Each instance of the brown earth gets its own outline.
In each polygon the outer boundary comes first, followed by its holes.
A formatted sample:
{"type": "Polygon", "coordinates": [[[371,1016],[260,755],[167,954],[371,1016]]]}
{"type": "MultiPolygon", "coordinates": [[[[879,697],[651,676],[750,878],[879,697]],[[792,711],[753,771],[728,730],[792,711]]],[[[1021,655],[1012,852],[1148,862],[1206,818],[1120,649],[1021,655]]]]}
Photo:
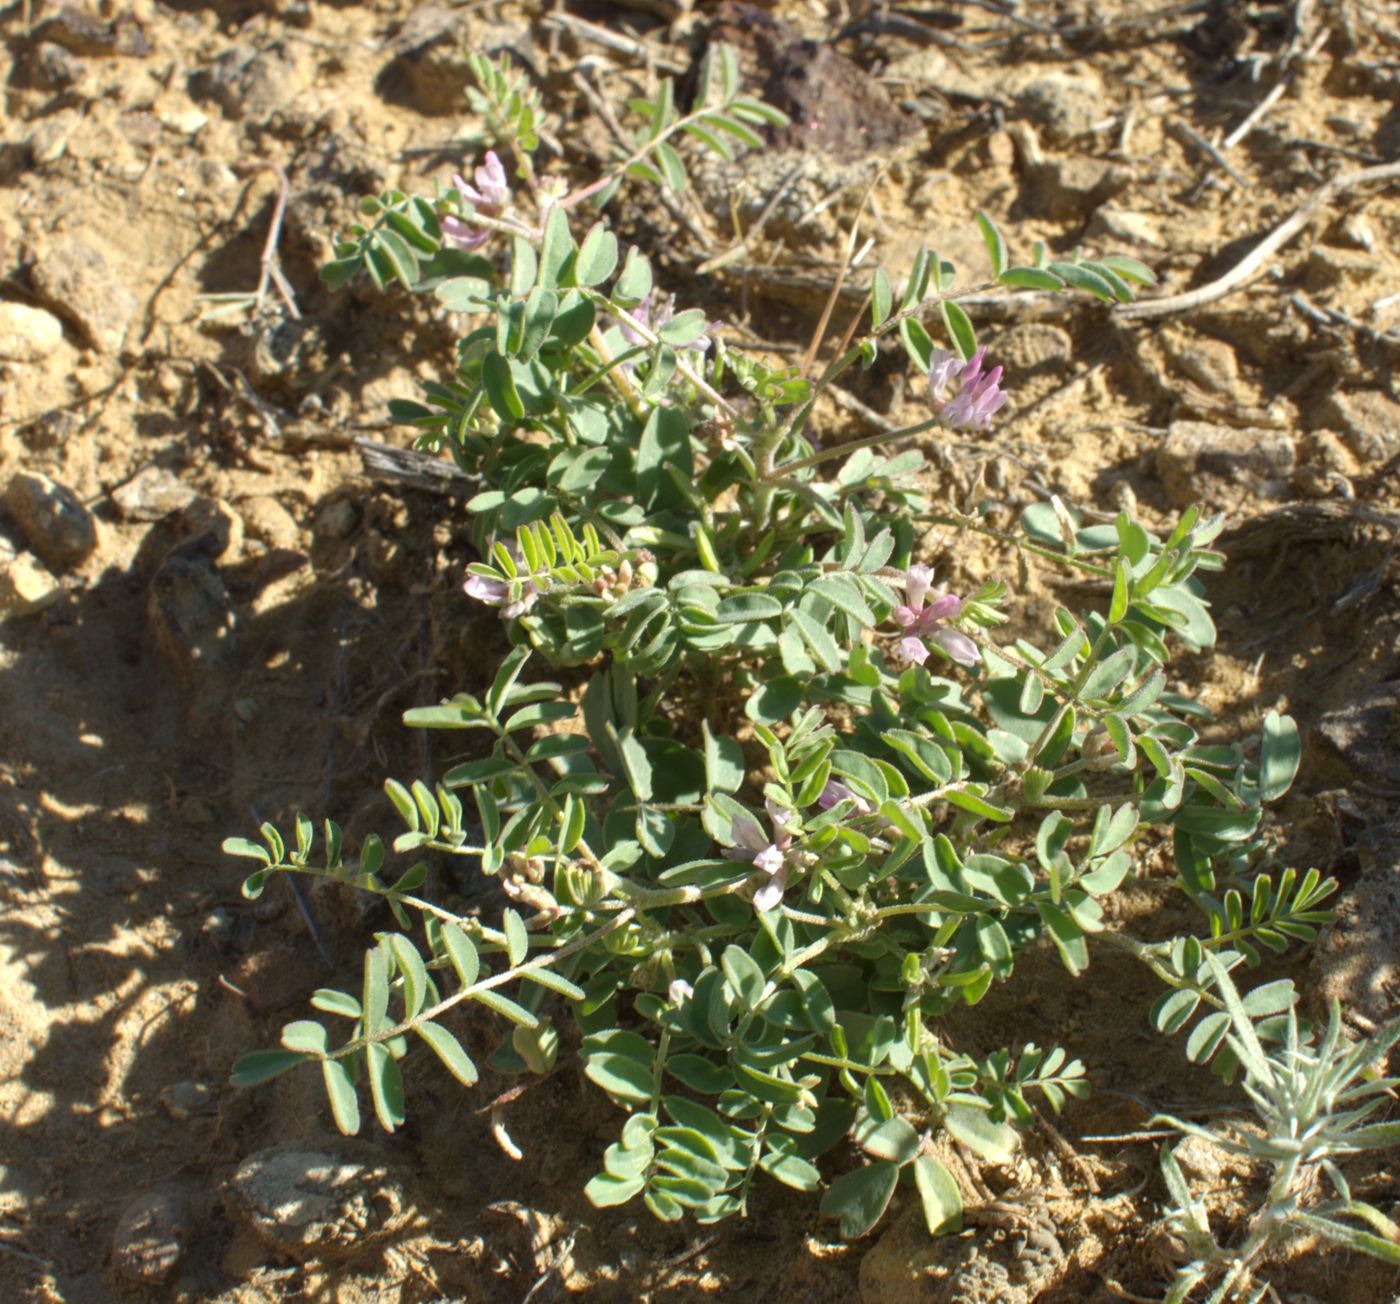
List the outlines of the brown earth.
{"type": "MultiPolygon", "coordinates": [[[[398,0],[93,1],[3,8],[0,147],[0,605],[0,1183],[0,1297],[7,1301],[206,1300],[670,1300],[1157,1299],[1172,1269],[1148,1119],[1155,1110],[1211,1112],[1236,1101],[1147,1027],[1150,983],[1110,955],[1074,983],[1041,954],[951,1031],[966,1049],[1056,1040],[1089,1063],[1095,1090],[1004,1171],[967,1172],[968,1202],[985,1206],[961,1239],[931,1248],[904,1209],[869,1241],[845,1246],[809,1203],[765,1188],[749,1220],[710,1231],[587,1206],[582,1194],[614,1119],[570,1063],[501,1110],[522,1160],[495,1143],[487,1103],[512,1082],[491,1076],[469,1097],[431,1065],[411,1077],[408,1127],[347,1145],[334,1134],[310,1074],[249,1093],[225,1085],[233,1058],[273,1039],[315,986],[346,975],[379,915],[356,900],[279,883],[249,906],[220,839],[300,810],[342,818],[351,844],[386,820],[382,776],[430,776],[448,757],[397,727],[403,709],[479,683],[504,641],[461,597],[465,514],[454,498],[368,479],[353,439],[386,439],[385,402],[445,367],[450,323],[400,294],[324,293],[314,275],[362,192],[429,188],[481,148],[464,104],[463,46],[508,50],[542,79],[558,168],[580,177],[610,143],[577,86],[593,76],[618,103],[660,68],[687,69],[713,21],[800,125],[738,173],[701,167],[700,202],[621,201],[616,219],[732,337],[805,348],[856,212],[883,265],[898,273],[921,240],[980,276],[973,211],[985,207],[1025,257],[1031,243],[1136,253],[1174,294],[1210,285],[1329,179],[1400,155],[1400,23],[1383,3],[977,3],[908,10],[793,1],[769,18],[738,6],[427,4],[398,0]],[[283,176],[288,190],[276,251],[299,317],[275,286],[253,302],[283,176]],[[738,231],[752,238],[708,281],[687,270],[732,248],[738,231]],[[81,500],[64,504],[39,480],[6,492],[18,472],[47,474],[81,500]],[[976,1252],[1001,1265],[976,1277],[945,1275],[976,1252]],[[628,39],[605,49],[580,19],[628,39]]],[[[987,439],[929,446],[931,489],[993,504],[994,521],[1052,492],[1099,513],[1133,502],[1155,524],[1196,498],[1230,512],[1229,570],[1210,582],[1222,646],[1176,666],[1181,686],[1218,712],[1220,737],[1249,733],[1271,707],[1296,713],[1312,740],[1297,790],[1270,821],[1282,861],[1338,874],[1349,900],[1310,977],[1306,950],[1279,968],[1377,1018],[1394,1011],[1395,910],[1397,750],[1400,607],[1395,588],[1400,435],[1400,187],[1394,174],[1335,193],[1250,279],[1202,305],[1136,319],[1077,298],[973,309],[1015,398],[987,439]]],[[[1281,1294],[1343,1302],[1388,1298],[1400,1280],[1360,1261],[1302,1244],[1273,1273],[1281,1294]]],[[[828,441],[919,410],[893,354],[820,415],[828,441]]],[[[1150,935],[1186,925],[1165,859],[1147,854],[1115,920],[1150,935]]],[[[968,584],[1015,567],[997,551],[930,537],[925,552],[968,584]]],[[[1196,1171],[1226,1221],[1241,1208],[1221,1170],[1204,1154],[1196,1171]]],[[[1400,1196],[1393,1166],[1352,1176],[1384,1210],[1400,1196]]],[[[1028,619],[1087,594],[1030,580],[1028,619]]]]}

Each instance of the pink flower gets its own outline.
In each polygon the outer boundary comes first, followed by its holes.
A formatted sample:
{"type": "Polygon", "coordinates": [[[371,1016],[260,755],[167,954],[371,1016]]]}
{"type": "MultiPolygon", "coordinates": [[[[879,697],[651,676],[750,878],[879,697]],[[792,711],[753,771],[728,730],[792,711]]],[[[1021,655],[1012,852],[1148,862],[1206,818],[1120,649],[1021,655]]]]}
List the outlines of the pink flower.
{"type": "Polygon", "coordinates": [[[934,350],[928,375],[929,386],[935,409],[945,425],[951,429],[961,428],[988,429],[992,415],[1004,404],[1008,396],[999,386],[1003,370],[999,365],[984,372],[985,348],[979,348],[965,364],[956,354],[943,350],[934,350]],[[949,390],[956,384],[955,392],[949,397],[949,390]]]}
{"type": "MultiPolygon", "coordinates": [[[[631,346],[644,345],[647,341],[635,328],[633,323],[638,323],[657,333],[673,320],[675,313],[674,295],[668,295],[659,301],[653,313],[652,300],[654,291],[648,291],[641,301],[618,324],[620,333],[631,346]]],[[[677,347],[682,351],[692,351],[704,353],[710,345],[709,332],[719,327],[721,323],[717,321],[708,324],[698,337],[689,343],[677,347]]]]}
{"type": "MultiPolygon", "coordinates": [[[[483,165],[477,167],[473,173],[475,187],[458,174],[453,175],[453,184],[461,198],[473,211],[491,217],[499,217],[510,207],[511,193],[505,169],[496,153],[488,150],[483,165]]],[[[445,216],[440,222],[444,236],[459,247],[468,250],[477,248],[485,242],[489,235],[488,231],[475,229],[468,218],[445,216]]]]}
{"type": "Polygon", "coordinates": [[[950,593],[941,594],[926,606],[925,600],[933,578],[932,571],[926,566],[914,565],[906,572],[905,583],[907,603],[894,611],[895,620],[905,631],[896,648],[896,657],[904,663],[923,665],[931,654],[925,640],[931,641],[957,663],[969,667],[979,664],[980,656],[977,647],[968,636],[943,624],[944,620],[958,616],[962,606],[962,599],[950,593]]]}
{"type": "MultiPolygon", "coordinates": [[[[512,583],[492,577],[470,573],[464,585],[464,591],[471,597],[488,605],[503,607],[502,617],[510,620],[531,610],[541,591],[533,580],[515,581],[521,586],[519,599],[512,598],[512,583]]],[[[506,544],[507,550],[518,563],[519,557],[514,545],[506,544]]]]}
{"type": "Polygon", "coordinates": [[[678,978],[670,982],[668,989],[668,1000],[673,1005],[679,1005],[685,1000],[693,996],[693,986],[684,979],[678,978]]]}
{"type": "Polygon", "coordinates": [[[853,803],[853,814],[857,816],[865,816],[873,813],[873,807],[867,801],[856,794],[846,785],[838,780],[830,778],[817,798],[818,805],[824,810],[829,810],[845,800],[853,803]]]}
{"type": "Polygon", "coordinates": [[[726,859],[752,862],[757,869],[768,875],[768,879],[760,885],[752,898],[755,909],[762,912],[775,908],[781,901],[790,871],[788,852],[792,844],[792,835],[785,822],[788,812],[770,799],[764,804],[774,828],[774,836],[770,842],[758,820],[744,812],[732,819],[732,829],[737,845],[724,851],[726,859]]]}

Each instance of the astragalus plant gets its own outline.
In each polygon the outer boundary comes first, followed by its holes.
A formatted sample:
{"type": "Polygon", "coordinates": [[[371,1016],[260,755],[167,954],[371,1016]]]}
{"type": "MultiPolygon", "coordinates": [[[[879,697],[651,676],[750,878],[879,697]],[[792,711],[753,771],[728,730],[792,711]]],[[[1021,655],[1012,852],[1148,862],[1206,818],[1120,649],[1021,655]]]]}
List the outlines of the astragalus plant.
{"type": "Polygon", "coordinates": [[[977,1058],[940,1033],[940,1016],[1015,978],[1018,955],[1048,938],[1072,979],[1085,974],[1096,939],[1131,949],[1199,1004],[1202,956],[1273,949],[1312,932],[1331,883],[1267,868],[1261,809],[1286,791],[1298,764],[1297,729],[1271,712],[1259,745],[1202,745],[1203,707],[1167,689],[1168,661],[1215,638],[1199,573],[1219,568],[1218,521],[1193,510],[1158,532],[1129,515],[1089,527],[1060,501],[1027,510],[1018,530],[995,530],[978,505],[931,502],[917,436],[951,428],[992,433],[1005,392],[958,299],[969,292],[1084,292],[1120,302],[1151,274],[1129,257],[1011,265],[1000,233],[983,217],[991,277],[963,291],[950,264],[922,250],[899,288],[876,271],[864,322],[817,372],[772,365],[726,341],[725,323],[675,301],[639,248],[623,248],[598,210],[622,184],[680,189],[689,152],[753,149],[776,111],[742,93],[733,55],[714,50],[686,113],[666,80],[653,100],[631,104],[636,137],[611,170],[572,189],[537,163],[538,98],[510,69],[479,60],[477,104],[496,148],[437,195],[370,198],[324,275],[333,286],[357,276],[435,300],[462,332],[441,378],[392,414],[481,483],[467,507],[478,551],[461,599],[497,608],[512,646],[486,688],[407,713],[409,727],[446,730],[477,753],[435,783],[386,781],[398,869],[376,836],[350,854],[330,821],[318,848],[310,819],[225,848],[259,862],[244,888],[253,897],[274,872],[323,874],[385,899],[393,917],[366,950],[361,983],[313,996],[320,1017],[289,1023],[278,1048],[240,1060],[235,1080],[253,1085],[300,1064],[320,1069],[338,1127],[356,1132],[365,1095],[386,1130],[405,1119],[404,1068],[434,1056],[468,1089],[479,1076],[457,1033],[468,1010],[500,1016],[493,1070],[540,1073],[567,1057],[618,1107],[620,1125],[586,1191],[598,1206],[641,1200],[658,1218],[714,1221],[745,1210],[754,1182],[769,1179],[815,1194],[851,1237],[874,1227],[901,1181],[917,1190],[932,1230],[957,1224],[961,1195],[929,1143],[942,1130],[985,1156],[1006,1157],[1038,1101],[1055,1109],[1087,1089],[1085,1067],[1065,1048],[1020,1044],[977,1058]],[[1202,911],[1194,960],[1105,929],[1103,902],[1136,872],[1134,845],[1146,832],[1174,839],[1181,889],[1202,911]],[[928,379],[927,417],[896,432],[833,445],[820,435],[822,393],[889,343],[928,379]],[[1015,549],[1020,567],[1061,567],[1102,590],[1025,637],[997,637],[1016,605],[1004,574],[978,574],[957,543],[978,535],[1015,549]],[[432,866],[454,856],[501,885],[501,904],[488,914],[454,912],[430,887],[432,866]],[[933,525],[952,541],[937,559],[916,550],[933,525]]]}

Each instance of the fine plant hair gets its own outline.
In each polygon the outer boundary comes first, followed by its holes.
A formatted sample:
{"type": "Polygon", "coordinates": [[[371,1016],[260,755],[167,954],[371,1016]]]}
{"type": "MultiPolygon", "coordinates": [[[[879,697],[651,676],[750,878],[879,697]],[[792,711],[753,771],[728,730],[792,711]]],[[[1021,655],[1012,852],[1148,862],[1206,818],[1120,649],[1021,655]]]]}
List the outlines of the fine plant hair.
{"type": "Polygon", "coordinates": [[[1381,1076],[1379,1069],[1400,1034],[1400,1018],[1394,1019],[1356,1045],[1344,1038],[1339,1004],[1333,1000],[1326,1029],[1318,1037],[1306,1034],[1293,1007],[1281,1016],[1264,1014],[1264,1021],[1282,1020],[1282,1043],[1265,1048],[1260,1016],[1273,1002],[1259,999],[1262,987],[1241,998],[1228,969],[1241,955],[1216,951],[1202,956],[1223,1007],[1224,1041],[1241,1067],[1244,1089],[1254,1110],[1253,1129],[1238,1132],[1184,1121],[1165,1114],[1154,1120],[1267,1168],[1266,1193],[1226,1245],[1213,1233],[1205,1205],[1194,1197],[1173,1148],[1163,1146],[1160,1165],[1173,1206],[1167,1213],[1167,1226],[1180,1239],[1186,1259],[1165,1298],[1168,1304],[1182,1304],[1198,1286],[1210,1283],[1209,1304],[1235,1299],[1258,1302],[1271,1292],[1268,1280],[1256,1279],[1256,1271],[1271,1250],[1293,1237],[1320,1237],[1393,1264],[1400,1264],[1400,1227],[1371,1204],[1355,1197],[1335,1160],[1400,1144],[1400,1122],[1377,1121],[1375,1115],[1392,1096],[1400,1079],[1381,1076]]]}
{"type": "Polygon", "coordinates": [[[1290,788],[1301,750],[1293,720],[1270,711],[1257,742],[1203,745],[1204,706],[1167,688],[1170,659],[1216,638],[1199,573],[1220,569],[1220,521],[1193,508],[1160,533],[1124,513],[1095,525],[1058,499],[1026,509],[1015,529],[994,527],[982,500],[935,504],[921,484],[920,433],[992,427],[1005,392],[959,300],[989,293],[1066,293],[1126,303],[1152,273],[1128,256],[1054,260],[1041,245],[1017,265],[995,224],[979,213],[991,271],[963,288],[950,262],[921,249],[901,287],[876,270],[862,318],[811,375],[733,346],[699,308],[677,306],[641,249],[621,247],[605,208],[622,186],[683,188],[692,157],[756,149],[781,113],[743,92],[733,53],[713,48],[687,110],[668,81],[629,105],[615,164],[574,188],[544,169],[542,103],[520,72],[481,57],[473,100],[496,149],[436,194],[369,197],[322,275],[333,288],[363,275],[384,291],[428,296],[461,326],[443,376],[390,408],[423,450],[441,452],[481,483],[466,506],[477,551],[461,600],[498,608],[511,646],[486,690],[406,712],[408,727],[462,732],[480,748],[436,782],[385,780],[393,833],[349,849],[331,820],[224,843],[257,864],[243,888],[253,898],[275,872],[321,875],[383,898],[387,909],[355,990],[321,989],[273,1048],[240,1059],[234,1081],[253,1086],[301,1064],[319,1067],[337,1127],[356,1133],[365,1101],[387,1131],[405,1121],[404,1069],[433,1056],[468,1089],[479,1073],[458,1036],[467,1005],[500,1017],[492,1070],[543,1074],[568,1055],[619,1110],[620,1126],[586,1192],[599,1207],[639,1200],[658,1218],[713,1222],[746,1210],[755,1181],[813,1192],[850,1238],[876,1226],[901,1181],[917,1192],[931,1232],[958,1226],[962,1195],[931,1144],[943,1132],[994,1162],[1011,1155],[1038,1102],[1057,1110],[1089,1085],[1070,1049],[1025,1043],[974,1056],[950,1041],[938,1018],[1015,979],[1017,957],[1046,938],[1073,979],[1102,945],[1136,956],[1167,985],[1153,1018],[1164,1034],[1187,1028],[1189,1055],[1259,1091],[1267,1039],[1301,1064],[1291,983],[1236,996],[1227,970],[1313,937],[1334,882],[1275,865],[1260,830],[1263,808],[1290,788]],[[818,430],[823,392],[885,349],[928,376],[929,416],[902,429],[833,446],[818,430]],[[1104,904],[1138,869],[1133,846],[1149,833],[1174,845],[1178,889],[1198,914],[1194,935],[1147,941],[1106,926],[1104,904]],[[1039,634],[998,638],[1015,605],[1005,575],[970,574],[957,543],[976,535],[1015,557],[1021,589],[1034,567],[1092,582],[1098,594],[1058,607],[1039,634]],[[478,916],[436,901],[429,866],[453,856],[498,882],[507,903],[478,916]],[[917,548],[935,526],[950,540],[936,577],[917,548]],[[848,1137],[858,1159],[817,1164],[848,1137]],[[1241,1031],[1240,1005],[1265,1021],[1241,1031]]]}

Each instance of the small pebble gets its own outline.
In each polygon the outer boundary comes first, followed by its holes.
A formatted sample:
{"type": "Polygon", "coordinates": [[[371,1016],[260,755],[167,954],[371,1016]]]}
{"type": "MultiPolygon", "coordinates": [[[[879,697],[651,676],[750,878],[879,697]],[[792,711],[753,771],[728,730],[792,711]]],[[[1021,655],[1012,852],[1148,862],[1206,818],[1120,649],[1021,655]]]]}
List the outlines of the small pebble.
{"type": "Polygon", "coordinates": [[[0,616],[28,615],[40,611],[56,602],[63,592],[60,584],[41,563],[25,551],[16,556],[0,559],[0,616]]]}
{"type": "Polygon", "coordinates": [[[271,547],[290,550],[298,547],[299,533],[297,523],[288,511],[275,497],[260,495],[240,501],[239,508],[248,533],[271,547]]]}
{"type": "Polygon", "coordinates": [[[3,496],[3,506],[16,523],[34,552],[53,570],[62,571],[78,565],[95,551],[98,541],[96,520],[71,490],[40,473],[20,471],[13,476],[3,496]]]}
{"type": "Polygon", "coordinates": [[[347,498],[340,498],[328,503],[320,509],[315,518],[315,532],[319,535],[331,539],[342,540],[348,538],[357,526],[359,519],[359,511],[354,502],[347,498]]]}
{"type": "Polygon", "coordinates": [[[151,465],[112,493],[113,500],[123,518],[129,521],[153,522],[189,506],[196,497],[195,491],[164,468],[151,465]]]}
{"type": "Polygon", "coordinates": [[[144,1285],[154,1285],[164,1282],[171,1276],[184,1250],[184,1241],[187,1234],[188,1211],[184,1200],[171,1191],[152,1191],[139,1194],[125,1206],[118,1220],[113,1239],[112,1262],[118,1273],[129,1281],[144,1285]]]}
{"type": "Polygon", "coordinates": [[[173,1119],[183,1122],[195,1117],[214,1113],[218,1106],[213,1089],[206,1084],[189,1081],[183,1081],[167,1085],[161,1089],[159,1097],[162,1106],[173,1119]]]}
{"type": "Polygon", "coordinates": [[[0,359],[28,363],[39,361],[50,356],[58,349],[63,339],[62,325],[58,318],[45,310],[18,303],[0,303],[0,359]]]}
{"type": "Polygon", "coordinates": [[[210,671],[228,663],[235,649],[236,621],[229,595],[210,550],[216,543],[210,536],[201,536],[171,551],[153,578],[147,597],[148,623],[156,643],[174,670],[187,682],[208,678],[210,671]]]}
{"type": "Polygon", "coordinates": [[[32,270],[32,283],[40,297],[79,326],[90,342],[103,352],[114,353],[120,350],[129,321],[137,306],[137,299],[123,284],[116,270],[102,253],[86,244],[72,238],[61,238],[41,250],[32,270]]]}

